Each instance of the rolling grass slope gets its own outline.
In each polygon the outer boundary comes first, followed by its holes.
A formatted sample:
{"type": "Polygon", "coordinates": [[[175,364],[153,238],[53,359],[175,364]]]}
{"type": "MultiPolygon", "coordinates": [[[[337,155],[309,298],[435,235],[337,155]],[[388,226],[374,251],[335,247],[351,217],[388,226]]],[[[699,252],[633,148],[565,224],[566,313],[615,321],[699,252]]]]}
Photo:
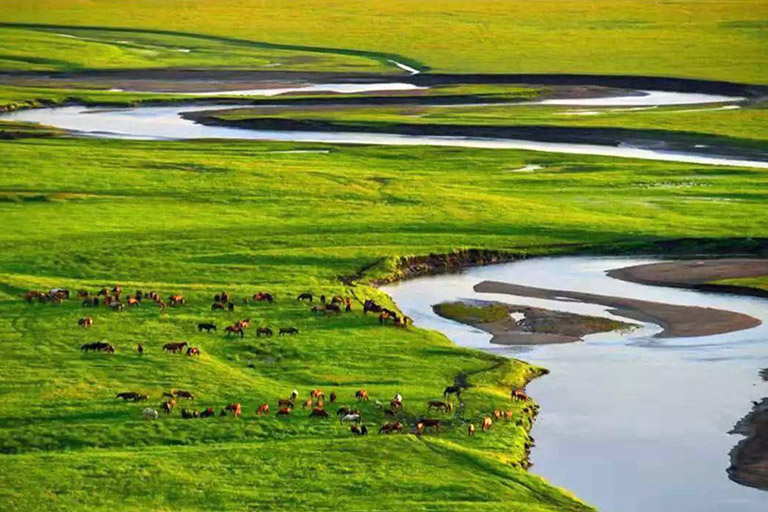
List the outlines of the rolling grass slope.
{"type": "Polygon", "coordinates": [[[566,0],[530,1],[485,0],[469,3],[452,0],[425,0],[417,5],[405,0],[374,1],[306,0],[291,2],[264,2],[249,0],[222,3],[199,0],[175,0],[173,7],[151,0],[107,0],[96,2],[85,0],[1,0],[0,21],[171,30],[277,43],[394,53],[419,61],[440,72],[518,72],[658,75],[718,79],[749,83],[767,83],[764,71],[768,57],[768,41],[765,36],[768,19],[768,4],[763,0],[686,0],[671,2],[650,2],[646,0],[566,0]]]}

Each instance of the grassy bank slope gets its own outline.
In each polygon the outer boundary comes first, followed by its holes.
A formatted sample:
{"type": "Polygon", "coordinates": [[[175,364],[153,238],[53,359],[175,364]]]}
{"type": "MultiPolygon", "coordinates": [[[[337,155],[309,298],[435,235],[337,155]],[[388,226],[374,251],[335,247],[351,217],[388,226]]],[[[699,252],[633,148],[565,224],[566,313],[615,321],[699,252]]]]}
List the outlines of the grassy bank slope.
{"type": "Polygon", "coordinates": [[[417,5],[405,0],[345,2],[334,0],[265,3],[252,0],[225,3],[190,0],[174,2],[173,10],[161,2],[143,0],[90,2],[86,0],[1,0],[0,21],[165,29],[262,41],[396,53],[421,61],[436,70],[460,72],[523,72],[663,75],[727,80],[767,84],[765,76],[768,42],[764,36],[768,20],[768,4],[764,0],[649,2],[645,0],[601,1],[571,0],[512,2],[504,0],[483,0],[469,4],[450,0],[427,0],[417,5]]]}

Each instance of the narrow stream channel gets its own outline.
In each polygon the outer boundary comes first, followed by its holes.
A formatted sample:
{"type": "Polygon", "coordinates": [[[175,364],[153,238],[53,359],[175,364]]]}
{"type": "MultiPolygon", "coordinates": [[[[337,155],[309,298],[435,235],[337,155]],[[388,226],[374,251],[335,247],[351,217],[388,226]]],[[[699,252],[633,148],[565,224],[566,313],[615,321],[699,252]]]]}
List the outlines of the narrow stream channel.
{"type": "Polygon", "coordinates": [[[469,269],[461,273],[420,278],[382,288],[419,327],[438,330],[460,345],[478,348],[546,367],[552,373],[533,382],[527,389],[542,408],[532,433],[537,443],[532,452],[533,471],[605,511],[746,512],[768,511],[768,493],[734,483],[728,479],[729,451],[742,437],[728,434],[734,423],[751,409],[751,402],[768,395],[768,387],[757,375],[768,363],[768,300],[633,284],[606,277],[606,270],[650,262],[638,259],[589,257],[535,258],[514,263],[469,269]],[[541,300],[474,292],[472,287],[485,279],[546,288],[580,291],[684,305],[706,306],[749,314],[764,321],[760,327],[716,336],[670,339],[652,338],[659,328],[648,323],[629,333],[594,335],[579,343],[542,346],[490,346],[490,334],[437,316],[430,307],[437,303],[469,297],[610,317],[605,307],[575,302],[541,300]]]}

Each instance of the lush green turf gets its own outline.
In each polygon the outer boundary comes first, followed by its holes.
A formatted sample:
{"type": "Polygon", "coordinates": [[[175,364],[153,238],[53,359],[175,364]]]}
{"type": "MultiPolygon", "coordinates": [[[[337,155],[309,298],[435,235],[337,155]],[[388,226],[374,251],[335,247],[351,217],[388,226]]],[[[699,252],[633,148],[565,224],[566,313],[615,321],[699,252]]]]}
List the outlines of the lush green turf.
{"type": "MultiPolygon", "coordinates": [[[[380,259],[476,246],[539,253],[559,252],[571,244],[608,244],[623,240],[683,236],[765,236],[768,226],[764,213],[766,176],[762,171],[515,152],[433,148],[329,147],[323,145],[233,142],[170,143],[42,138],[0,142],[3,170],[0,180],[0,283],[0,335],[5,353],[0,385],[0,493],[6,509],[142,508],[207,509],[258,507],[330,508],[346,505],[352,492],[362,509],[389,507],[464,509],[480,502],[490,509],[578,510],[579,504],[516,466],[524,456],[526,416],[469,439],[456,419],[440,435],[355,438],[333,421],[310,420],[303,409],[287,419],[253,417],[254,407],[298,389],[305,395],[314,386],[339,392],[342,403],[351,403],[354,390],[366,387],[376,400],[404,394],[408,418],[425,414],[425,400],[437,398],[459,372],[472,372],[464,416],[473,422],[497,407],[512,407],[506,393],[532,375],[526,365],[456,348],[438,334],[385,327],[358,311],[335,318],[316,317],[292,298],[302,291],[349,294],[336,278],[380,259]],[[61,305],[23,303],[22,290],[58,286],[93,289],[113,283],[126,287],[185,293],[190,305],[163,313],[148,305],[121,313],[85,310],[74,300],[61,305]],[[116,402],[114,393],[131,390],[149,392],[155,406],[162,391],[172,387],[194,390],[199,408],[241,400],[247,411],[244,419],[183,420],[176,416],[153,423],[140,419],[141,404],[116,402]],[[246,317],[273,327],[293,325],[302,330],[298,337],[228,339],[222,334],[197,334],[195,323],[214,318],[220,327],[246,317]],[[160,353],[162,343],[185,339],[203,350],[199,360],[160,353]],[[211,295],[224,288],[238,297],[237,313],[210,313],[211,295]],[[118,347],[116,355],[82,354],[77,348],[82,342],[107,339],[118,347]],[[262,289],[277,294],[277,304],[241,305],[239,299],[262,289]],[[79,330],[75,321],[87,311],[96,320],[92,330],[79,330]],[[535,174],[512,172],[530,163],[545,167],[535,174]],[[138,341],[148,349],[143,358],[133,352],[138,341]]],[[[373,427],[386,419],[371,403],[363,405],[366,422],[373,427]]],[[[361,285],[353,291],[358,297],[379,296],[375,290],[361,285]]],[[[369,276],[388,272],[388,264],[379,264],[369,276]]]]}
{"type": "Polygon", "coordinates": [[[452,0],[427,0],[415,5],[407,0],[374,1],[304,0],[289,2],[178,0],[170,9],[166,3],[149,0],[68,0],[1,0],[0,21],[160,29],[279,43],[375,51],[404,55],[440,71],[473,72],[518,72],[634,74],[710,78],[752,83],[766,83],[768,5],[765,0],[684,0],[672,2],[651,2],[647,0],[562,0],[534,1],[482,0],[469,3],[452,0]]]}
{"type": "Polygon", "coordinates": [[[768,291],[768,276],[762,276],[762,277],[731,279],[715,281],[711,284],[718,284],[734,286],[740,286],[754,288],[765,291],[768,291]]]}
{"type": "Polygon", "coordinates": [[[494,322],[509,319],[509,313],[508,308],[500,304],[491,304],[477,305],[464,302],[448,302],[433,306],[436,313],[444,317],[470,324],[485,323],[494,322]]]}

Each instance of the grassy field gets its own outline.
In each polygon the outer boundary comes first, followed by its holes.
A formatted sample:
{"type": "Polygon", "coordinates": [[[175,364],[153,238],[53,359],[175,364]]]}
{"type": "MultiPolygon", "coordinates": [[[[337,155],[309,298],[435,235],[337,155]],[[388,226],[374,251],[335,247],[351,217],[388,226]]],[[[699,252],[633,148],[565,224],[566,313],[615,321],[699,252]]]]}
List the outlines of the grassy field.
{"type": "MultiPolygon", "coordinates": [[[[0,497],[5,509],[241,509],[245,507],[312,509],[339,508],[353,499],[361,508],[464,509],[482,503],[486,509],[579,510],[583,505],[521,469],[530,417],[518,411],[519,422],[502,423],[469,439],[459,421],[451,418],[441,434],[353,437],[333,420],[310,420],[303,409],[290,418],[254,417],[254,407],[299,389],[304,397],[315,386],[340,394],[340,403],[352,404],[355,389],[366,388],[376,400],[403,393],[409,418],[425,414],[425,401],[437,398],[458,373],[470,372],[464,417],[474,422],[497,407],[509,408],[508,391],[536,373],[527,365],[457,348],[436,333],[382,326],[359,311],[329,318],[315,316],[292,298],[303,291],[349,294],[336,278],[380,260],[367,277],[389,273],[394,256],[449,251],[473,245],[533,254],[556,253],[577,245],[677,237],[766,236],[764,171],[514,152],[431,148],[330,147],[321,145],[235,142],[173,143],[36,138],[0,142],[4,170],[0,179],[0,333],[5,351],[0,385],[0,497]],[[149,305],[121,313],[83,309],[76,300],[60,305],[23,303],[22,291],[62,286],[92,290],[115,283],[134,289],[184,293],[190,305],[163,313],[149,305]],[[148,392],[155,407],[162,390],[187,387],[198,395],[197,408],[243,402],[246,417],[184,420],[175,415],[152,423],[140,419],[143,405],[114,400],[118,391],[148,392]],[[198,334],[195,323],[212,319],[221,327],[248,316],[258,325],[295,326],[302,332],[296,337],[228,339],[222,334],[198,334]],[[161,353],[162,343],[185,339],[203,351],[199,359],[161,353]],[[236,313],[210,313],[212,295],[224,289],[238,297],[236,313]],[[105,338],[117,347],[115,356],[80,353],[78,345],[105,338]],[[240,299],[262,289],[277,294],[277,304],[240,304],[240,299]],[[79,329],[75,323],[87,311],[96,321],[90,330],[79,329]],[[513,172],[530,163],[545,167],[535,174],[513,172]],[[148,349],[141,358],[134,351],[139,341],[148,349]]],[[[374,428],[386,419],[371,403],[362,406],[367,425],[374,428]]],[[[359,297],[383,297],[363,284],[352,291],[359,297]]]]}
{"type": "Polygon", "coordinates": [[[96,3],[86,0],[1,0],[0,21],[171,30],[276,43],[371,51],[402,55],[440,71],[465,72],[513,72],[631,74],[708,78],[750,83],[768,83],[764,71],[768,57],[768,41],[764,35],[768,26],[768,3],[764,0],[685,0],[673,2],[650,2],[646,0],[566,0],[532,1],[481,0],[470,4],[453,0],[429,0],[420,2],[417,8],[405,0],[344,2],[336,0],[301,0],[297,2],[265,2],[245,0],[224,3],[201,0],[177,0],[171,10],[162,2],[143,0],[106,0],[96,3]]]}

